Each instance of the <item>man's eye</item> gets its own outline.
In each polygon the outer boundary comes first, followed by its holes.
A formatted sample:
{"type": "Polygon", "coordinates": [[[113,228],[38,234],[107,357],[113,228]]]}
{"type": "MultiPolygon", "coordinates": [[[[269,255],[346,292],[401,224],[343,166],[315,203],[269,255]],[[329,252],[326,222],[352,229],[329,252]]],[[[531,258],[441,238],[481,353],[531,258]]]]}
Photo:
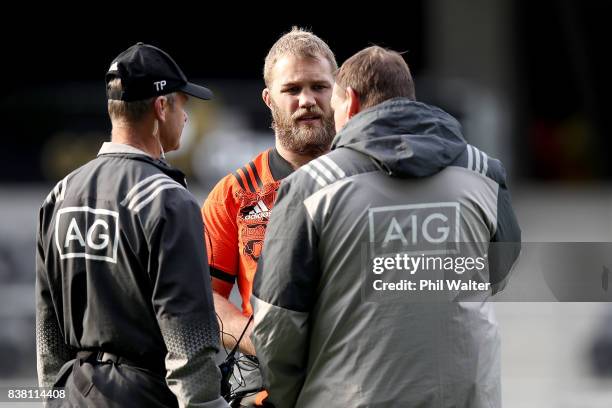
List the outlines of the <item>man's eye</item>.
{"type": "Polygon", "coordinates": [[[299,92],[299,88],[297,87],[292,87],[284,90],[283,92],[293,94],[295,94],[299,92]]]}
{"type": "Polygon", "coordinates": [[[313,86],[313,89],[319,91],[326,89],[327,89],[327,86],[323,85],[317,85],[313,86]]]}

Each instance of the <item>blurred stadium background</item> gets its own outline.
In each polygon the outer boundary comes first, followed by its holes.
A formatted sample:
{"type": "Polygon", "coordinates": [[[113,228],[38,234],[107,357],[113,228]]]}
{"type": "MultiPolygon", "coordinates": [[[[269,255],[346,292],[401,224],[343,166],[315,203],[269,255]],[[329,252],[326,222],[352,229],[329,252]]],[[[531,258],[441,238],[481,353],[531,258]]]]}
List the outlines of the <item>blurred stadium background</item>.
{"type": "MultiPolygon", "coordinates": [[[[251,14],[250,9],[241,10],[242,18],[230,13],[205,16],[185,10],[170,12],[151,10],[132,20],[105,8],[90,10],[107,16],[105,22],[93,21],[90,14],[81,9],[82,17],[61,17],[43,12],[16,14],[21,30],[3,28],[2,90],[0,100],[5,154],[0,163],[0,386],[35,384],[34,287],[34,249],[37,209],[51,187],[68,172],[95,156],[100,144],[109,138],[110,125],[106,114],[103,76],[111,60],[122,50],[138,41],[152,43],[169,52],[192,80],[199,79],[216,93],[214,102],[189,104],[190,117],[179,151],[169,155],[171,162],[186,172],[192,191],[201,202],[216,181],[273,143],[268,110],[261,101],[263,57],[278,36],[295,25],[310,28],[331,45],[339,62],[372,43],[403,51],[415,77],[418,99],[446,108],[462,122],[467,140],[506,163],[516,209],[526,242],[612,242],[612,166],[608,94],[611,87],[609,48],[609,3],[596,1],[420,0],[371,10],[361,6],[348,12],[329,13],[320,5],[295,4],[298,8],[317,7],[300,17],[294,12],[279,10],[251,14]],[[34,39],[25,39],[24,31],[34,34],[34,39]]],[[[502,337],[503,398],[505,407],[612,407],[612,306],[605,303],[539,303],[496,302],[502,337]]]]}

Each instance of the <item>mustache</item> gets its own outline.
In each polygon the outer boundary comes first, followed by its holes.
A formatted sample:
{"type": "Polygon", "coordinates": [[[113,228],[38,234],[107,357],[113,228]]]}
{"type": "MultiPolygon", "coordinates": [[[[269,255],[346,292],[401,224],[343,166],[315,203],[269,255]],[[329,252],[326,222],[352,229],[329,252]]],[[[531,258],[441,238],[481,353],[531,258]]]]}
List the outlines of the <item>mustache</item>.
{"type": "Polygon", "coordinates": [[[306,116],[311,116],[315,115],[320,117],[323,118],[325,117],[324,111],[319,107],[315,105],[311,107],[306,109],[303,108],[298,110],[292,114],[291,118],[294,122],[306,116]]]}

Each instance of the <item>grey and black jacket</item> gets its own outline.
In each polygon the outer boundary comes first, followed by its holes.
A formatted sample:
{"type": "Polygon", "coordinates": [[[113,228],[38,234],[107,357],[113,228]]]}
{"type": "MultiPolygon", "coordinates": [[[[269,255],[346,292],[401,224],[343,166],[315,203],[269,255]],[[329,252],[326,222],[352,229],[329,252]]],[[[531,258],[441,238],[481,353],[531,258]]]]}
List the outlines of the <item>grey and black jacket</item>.
{"type": "Polygon", "coordinates": [[[500,407],[500,340],[492,305],[485,301],[416,301],[412,293],[388,294],[374,293],[370,284],[372,253],[410,252],[425,241],[452,247],[462,241],[476,255],[497,241],[509,243],[505,250],[491,253],[485,279],[490,285],[487,297],[503,288],[520,250],[520,230],[512,209],[502,163],[465,142],[458,122],[445,111],[398,97],[358,113],[336,136],[331,152],[307,164],[282,182],[266,236],[263,254],[259,262],[253,289],[255,325],[252,337],[271,400],[278,407],[500,407]]]}
{"type": "Polygon", "coordinates": [[[105,143],[96,158],[61,180],[46,198],[39,212],[36,269],[36,318],[38,374],[40,386],[52,386],[61,367],[75,357],[76,351],[99,350],[114,354],[133,362],[144,362],[145,368],[161,367],[161,375],[182,406],[216,407],[228,405],[219,397],[220,374],[213,358],[218,349],[219,333],[213,304],[209,272],[202,232],[203,226],[197,201],[185,187],[184,175],[161,160],[156,160],[137,149],[121,144],[105,143]]]}

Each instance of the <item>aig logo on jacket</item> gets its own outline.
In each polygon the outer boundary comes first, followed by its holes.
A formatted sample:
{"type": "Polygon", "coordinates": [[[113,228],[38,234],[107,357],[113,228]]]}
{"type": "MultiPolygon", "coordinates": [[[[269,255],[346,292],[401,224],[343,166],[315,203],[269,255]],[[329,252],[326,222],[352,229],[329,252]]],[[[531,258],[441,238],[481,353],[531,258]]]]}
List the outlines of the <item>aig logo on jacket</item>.
{"type": "MultiPolygon", "coordinates": [[[[377,207],[369,209],[370,242],[375,244],[377,252],[382,253],[397,250],[406,250],[412,248],[416,245],[420,245],[419,252],[428,252],[423,250],[422,245],[433,247],[443,244],[460,242],[460,234],[459,224],[460,216],[460,205],[456,202],[440,202],[438,203],[430,203],[377,207]]],[[[445,246],[445,252],[449,250],[454,250],[445,246]]]]}
{"type": "Polygon", "coordinates": [[[55,226],[55,236],[56,246],[61,259],[72,258],[82,258],[117,263],[117,253],[119,226],[119,217],[117,212],[104,209],[95,209],[88,207],[67,207],[58,211],[55,226]]]}

